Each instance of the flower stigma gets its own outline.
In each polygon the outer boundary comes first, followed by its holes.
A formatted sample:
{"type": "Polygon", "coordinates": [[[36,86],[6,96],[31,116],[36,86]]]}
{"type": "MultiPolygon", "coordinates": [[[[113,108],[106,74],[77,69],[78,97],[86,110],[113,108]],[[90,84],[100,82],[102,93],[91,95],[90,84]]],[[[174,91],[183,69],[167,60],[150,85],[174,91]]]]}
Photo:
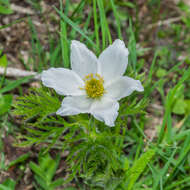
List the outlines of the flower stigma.
{"type": "Polygon", "coordinates": [[[101,97],[105,92],[104,86],[103,85],[104,81],[102,77],[98,74],[94,74],[90,73],[92,74],[87,75],[84,80],[85,84],[84,88],[80,88],[80,89],[85,90],[88,97],[90,98],[97,99],[101,97]]]}

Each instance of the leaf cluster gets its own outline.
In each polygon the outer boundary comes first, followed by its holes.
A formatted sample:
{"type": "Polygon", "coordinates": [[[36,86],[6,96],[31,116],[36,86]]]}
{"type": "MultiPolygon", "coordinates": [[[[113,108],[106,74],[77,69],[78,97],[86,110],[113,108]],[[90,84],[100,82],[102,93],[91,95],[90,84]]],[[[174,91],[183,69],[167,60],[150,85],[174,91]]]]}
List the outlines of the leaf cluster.
{"type": "MultiPolygon", "coordinates": [[[[126,131],[125,128],[126,127],[122,121],[122,117],[118,118],[115,128],[110,128],[106,126],[101,122],[97,121],[93,117],[89,118],[88,115],[80,114],[74,117],[70,116],[65,118],[59,117],[55,113],[60,106],[60,98],[52,91],[50,91],[46,88],[41,88],[37,89],[31,89],[28,95],[18,98],[14,105],[15,109],[14,113],[19,116],[23,116],[24,121],[24,129],[27,131],[25,135],[21,136],[23,140],[20,146],[24,146],[39,143],[43,143],[46,147],[45,153],[52,147],[60,149],[69,153],[66,160],[69,167],[69,172],[70,174],[65,183],[77,178],[82,179],[86,184],[92,188],[110,188],[110,184],[114,184],[115,188],[121,184],[121,180],[123,180],[126,173],[129,169],[129,164],[123,151],[126,131]]],[[[142,108],[146,106],[147,102],[143,100],[137,103],[137,99],[129,106],[123,104],[120,115],[130,114],[134,115],[141,112],[142,108]]],[[[47,181],[42,182],[45,178],[43,179],[38,170],[36,165],[30,164],[31,168],[34,172],[38,171],[37,175],[39,179],[36,178],[37,184],[41,181],[43,188],[48,184],[47,181]]],[[[143,158],[140,162],[145,162],[138,173],[140,173],[130,180],[134,183],[144,169],[148,162],[143,158]]],[[[131,172],[132,173],[130,177],[134,174],[131,172]]]]}
{"type": "Polygon", "coordinates": [[[57,187],[63,184],[64,181],[65,180],[60,178],[53,181],[53,179],[55,176],[56,171],[59,165],[60,157],[61,156],[57,156],[55,160],[51,158],[52,157],[48,154],[44,154],[46,155],[40,155],[38,160],[39,164],[40,165],[35,164],[34,162],[30,162],[29,166],[32,171],[34,172],[35,186],[37,190],[53,190],[57,187]]]}
{"type": "Polygon", "coordinates": [[[9,0],[0,0],[0,14],[4,14],[7,15],[13,13],[13,12],[10,7],[10,3],[9,0]]]}
{"type": "Polygon", "coordinates": [[[16,182],[10,178],[6,179],[1,185],[0,183],[0,190],[14,190],[15,188],[16,182]]]}
{"type": "Polygon", "coordinates": [[[18,97],[18,98],[14,105],[15,108],[14,113],[16,115],[23,116],[25,121],[26,119],[27,121],[27,122],[33,119],[37,118],[38,121],[41,121],[49,116],[54,115],[57,110],[60,106],[60,101],[58,96],[53,92],[47,89],[43,88],[32,88],[31,90],[30,88],[29,94],[22,97],[18,97]]]}

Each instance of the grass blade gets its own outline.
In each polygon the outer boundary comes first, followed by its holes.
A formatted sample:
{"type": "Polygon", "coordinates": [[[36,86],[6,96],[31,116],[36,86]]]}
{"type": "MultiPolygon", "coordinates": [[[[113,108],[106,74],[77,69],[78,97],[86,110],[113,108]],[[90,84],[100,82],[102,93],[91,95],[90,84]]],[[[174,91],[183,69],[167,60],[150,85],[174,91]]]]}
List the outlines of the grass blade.
{"type": "MultiPolygon", "coordinates": [[[[64,62],[64,66],[65,68],[69,68],[69,50],[67,36],[67,27],[65,22],[61,19],[60,22],[61,30],[60,34],[61,42],[62,58],[63,62],[64,62]]],[[[60,7],[62,13],[63,11],[63,4],[61,0],[60,1],[60,7]]],[[[69,4],[67,0],[66,7],[66,11],[65,11],[67,15],[68,9],[69,4]]]]}
{"type": "Polygon", "coordinates": [[[117,29],[117,31],[119,39],[123,40],[121,39],[123,39],[122,36],[121,31],[121,27],[119,18],[118,13],[116,7],[114,3],[114,0],[110,0],[114,15],[116,19],[117,29]]]}
{"type": "Polygon", "coordinates": [[[71,20],[63,13],[60,11],[55,7],[54,7],[56,11],[64,21],[68,24],[76,31],[82,35],[93,47],[96,47],[96,45],[83,31],[79,28],[77,24],[76,24],[71,20]]]}

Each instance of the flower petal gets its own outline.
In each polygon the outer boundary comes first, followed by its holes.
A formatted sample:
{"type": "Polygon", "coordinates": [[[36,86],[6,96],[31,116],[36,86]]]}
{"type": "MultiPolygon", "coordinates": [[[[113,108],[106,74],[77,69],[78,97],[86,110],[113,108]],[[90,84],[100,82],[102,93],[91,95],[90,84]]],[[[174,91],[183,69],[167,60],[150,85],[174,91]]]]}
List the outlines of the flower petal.
{"type": "Polygon", "coordinates": [[[73,70],[82,78],[83,78],[87,75],[91,73],[96,73],[97,71],[97,58],[94,54],[94,53],[89,50],[85,45],[78,41],[74,40],[73,40],[71,44],[71,64],[72,70],[73,70]]]}
{"type": "Polygon", "coordinates": [[[118,112],[119,106],[118,102],[111,99],[110,98],[102,97],[102,99],[94,102],[93,103],[91,107],[91,114],[98,120],[105,122],[106,125],[110,126],[114,126],[114,122],[116,119],[118,115],[118,112]]]}
{"type": "Polygon", "coordinates": [[[87,96],[77,96],[73,97],[71,96],[67,96],[69,97],[65,97],[62,102],[61,108],[55,113],[62,116],[73,115],[75,115],[81,113],[89,113],[90,108],[92,103],[92,100],[88,98],[85,97],[87,96]]]}
{"type": "Polygon", "coordinates": [[[128,62],[128,54],[129,54],[128,50],[125,46],[124,42],[118,39],[119,40],[115,40],[114,43],[104,50],[101,54],[98,61],[98,73],[102,76],[104,77],[105,82],[116,77],[121,76],[123,75],[126,69],[128,62]]]}
{"type": "Polygon", "coordinates": [[[54,89],[58,94],[63,95],[74,95],[72,96],[79,95],[83,95],[85,92],[79,88],[84,86],[84,83],[82,79],[73,71],[68,69],[60,68],[49,68],[51,69],[42,72],[41,77],[43,85],[54,89]]]}
{"type": "Polygon", "coordinates": [[[106,93],[105,95],[109,97],[114,99],[119,100],[124,97],[127,96],[128,96],[135,90],[140,92],[144,91],[144,89],[140,81],[126,76],[122,76],[124,77],[120,77],[115,80],[107,85],[108,86],[105,86],[106,93]]]}

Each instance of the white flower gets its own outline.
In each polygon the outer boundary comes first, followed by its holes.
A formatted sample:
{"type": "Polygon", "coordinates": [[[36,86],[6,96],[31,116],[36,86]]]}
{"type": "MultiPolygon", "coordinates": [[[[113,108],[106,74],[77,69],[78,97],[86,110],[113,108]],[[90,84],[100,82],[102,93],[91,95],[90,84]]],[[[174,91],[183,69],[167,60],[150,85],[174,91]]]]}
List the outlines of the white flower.
{"type": "Polygon", "coordinates": [[[125,46],[124,42],[120,40],[115,40],[114,43],[104,50],[98,58],[83,44],[78,41],[72,41],[71,48],[71,66],[72,70],[67,69],[63,68],[50,68],[49,70],[43,71],[41,76],[43,84],[48,87],[53,88],[58,94],[67,96],[63,99],[61,108],[57,112],[58,115],[64,116],[71,115],[75,115],[81,113],[89,113],[93,115],[97,120],[103,121],[109,126],[114,126],[114,121],[117,119],[119,106],[118,100],[126,96],[129,96],[134,90],[142,92],[144,89],[139,80],[135,80],[131,78],[126,76],[122,76],[126,69],[128,62],[128,50],[125,46]]]}

